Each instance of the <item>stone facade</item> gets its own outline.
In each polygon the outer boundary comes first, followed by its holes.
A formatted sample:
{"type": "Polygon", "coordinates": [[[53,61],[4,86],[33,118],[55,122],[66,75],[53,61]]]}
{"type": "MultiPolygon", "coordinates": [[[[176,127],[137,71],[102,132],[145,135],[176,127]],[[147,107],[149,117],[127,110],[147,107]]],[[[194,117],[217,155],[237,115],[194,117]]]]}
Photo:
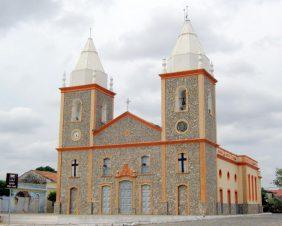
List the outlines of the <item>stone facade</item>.
{"type": "Polygon", "coordinates": [[[62,141],[62,145],[63,147],[72,146],[84,146],[89,145],[90,133],[89,135],[90,125],[90,120],[91,96],[91,92],[92,91],[88,90],[86,91],[82,91],[67,93],[64,96],[64,101],[62,104],[64,105],[63,124],[62,141]],[[71,120],[73,100],[74,100],[76,99],[80,100],[82,104],[81,119],[80,121],[76,122],[72,122],[71,120]],[[73,141],[71,135],[71,134],[74,129],[77,129],[81,131],[81,137],[82,138],[77,141],[73,141]]]}
{"type": "Polygon", "coordinates": [[[212,80],[203,75],[202,85],[199,75],[176,78],[166,79],[164,88],[165,122],[162,128],[127,112],[113,120],[113,96],[95,89],[82,90],[64,93],[63,106],[62,147],[58,151],[62,151],[60,169],[60,203],[56,203],[55,212],[66,214],[74,213],[81,214],[102,214],[108,210],[107,214],[120,214],[122,206],[121,195],[121,182],[126,181],[132,185],[130,204],[131,214],[167,214],[171,215],[184,214],[196,215],[203,214],[230,214],[259,212],[259,205],[237,204],[218,203],[218,149],[216,143],[215,85],[212,80]],[[179,87],[184,87],[187,91],[187,111],[176,111],[177,91],[179,87]],[[73,99],[79,99],[82,103],[81,120],[75,123],[71,121],[73,99]],[[188,121],[188,130],[182,133],[177,132],[176,124],[180,120],[188,121]],[[146,164],[149,169],[146,173],[141,172],[143,156],[147,156],[149,160],[146,164]],[[107,123],[101,122],[103,104],[107,105],[107,123]],[[75,142],[71,135],[74,129],[79,129],[81,133],[81,138],[75,142]],[[72,163],[75,158],[78,165],[76,178],[72,176],[72,163]],[[185,171],[180,171],[179,160],[182,153],[185,159],[185,171]],[[142,188],[146,184],[149,193],[144,200],[142,188]],[[212,111],[208,111],[209,105],[209,97],[210,93],[212,97],[212,111]],[[109,160],[107,166],[108,174],[104,176],[105,159],[109,160]],[[107,198],[103,192],[104,186],[109,190],[107,198]],[[148,212],[144,213],[143,203],[147,201],[146,207],[148,212]],[[202,119],[205,124],[200,125],[202,119]],[[63,151],[66,147],[70,151],[63,151]],[[203,112],[200,101],[203,103],[203,112]],[[73,193],[78,195],[75,199],[73,193]]]}
{"type": "Polygon", "coordinates": [[[166,116],[165,121],[166,119],[165,135],[167,140],[179,139],[192,138],[199,138],[199,116],[198,85],[198,76],[187,76],[189,77],[174,78],[166,80],[165,93],[165,106],[166,116]],[[187,88],[188,93],[187,104],[187,111],[176,111],[176,106],[175,106],[177,99],[177,87],[183,87],[187,88]],[[180,134],[176,132],[176,123],[181,119],[185,119],[188,123],[188,130],[185,134],[180,134]]]}

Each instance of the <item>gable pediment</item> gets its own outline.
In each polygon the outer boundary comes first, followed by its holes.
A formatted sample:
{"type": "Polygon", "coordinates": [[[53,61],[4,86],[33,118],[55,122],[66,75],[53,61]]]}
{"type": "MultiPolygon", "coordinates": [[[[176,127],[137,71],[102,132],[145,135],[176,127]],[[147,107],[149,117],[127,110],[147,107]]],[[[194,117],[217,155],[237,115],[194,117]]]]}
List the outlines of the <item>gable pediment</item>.
{"type": "Polygon", "coordinates": [[[159,141],[161,138],[161,128],[158,126],[144,120],[143,119],[128,112],[126,112],[119,116],[108,123],[102,127],[98,130],[94,132],[94,144],[97,145],[120,144],[129,143],[146,142],[155,141],[159,141]]]}

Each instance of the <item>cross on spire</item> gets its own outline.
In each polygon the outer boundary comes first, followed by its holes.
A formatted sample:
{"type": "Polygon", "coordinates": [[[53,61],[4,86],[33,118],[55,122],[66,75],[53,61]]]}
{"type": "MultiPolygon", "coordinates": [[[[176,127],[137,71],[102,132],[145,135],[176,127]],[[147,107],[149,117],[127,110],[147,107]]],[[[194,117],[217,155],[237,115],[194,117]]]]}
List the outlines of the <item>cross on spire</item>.
{"type": "Polygon", "coordinates": [[[66,72],[64,71],[62,79],[62,86],[65,87],[66,87],[66,72]]]}
{"type": "Polygon", "coordinates": [[[183,9],[184,13],[184,21],[189,21],[188,12],[188,6],[187,6],[183,9]]]}
{"type": "Polygon", "coordinates": [[[72,176],[75,177],[77,176],[77,170],[78,164],[76,159],[75,158],[72,162],[71,167],[72,165],[72,176]]]}
{"type": "Polygon", "coordinates": [[[187,159],[186,157],[185,159],[184,153],[179,154],[182,156],[177,160],[179,161],[181,165],[181,170],[180,168],[181,172],[185,172],[185,164],[184,163],[187,159]]]}
{"type": "Polygon", "coordinates": [[[131,102],[129,98],[127,98],[126,103],[127,111],[129,111],[129,106],[130,102],[131,102]]]}

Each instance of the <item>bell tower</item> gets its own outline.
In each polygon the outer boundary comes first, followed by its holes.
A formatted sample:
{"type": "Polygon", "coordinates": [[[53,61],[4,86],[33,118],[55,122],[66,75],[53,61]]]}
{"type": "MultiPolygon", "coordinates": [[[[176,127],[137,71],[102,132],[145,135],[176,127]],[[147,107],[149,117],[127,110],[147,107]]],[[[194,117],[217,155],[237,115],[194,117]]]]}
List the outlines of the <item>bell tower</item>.
{"type": "MultiPolygon", "coordinates": [[[[196,33],[195,33],[190,21],[186,16],[179,36],[169,58],[163,61],[163,73],[159,75],[161,76],[162,114],[162,141],[169,144],[174,143],[174,147],[169,145],[162,149],[163,167],[164,174],[167,181],[175,181],[175,187],[181,181],[188,186],[190,194],[195,194],[191,203],[194,203],[197,208],[193,214],[215,214],[216,196],[216,169],[217,148],[216,141],[216,119],[215,96],[215,88],[216,80],[213,74],[213,66],[209,59],[206,55],[196,33]],[[171,169],[174,165],[179,163],[175,159],[181,160],[183,159],[188,160],[188,167],[192,167],[185,174],[185,170],[180,170],[181,174],[175,170],[174,174],[171,169]],[[171,166],[169,171],[167,166],[171,166]]],[[[167,192],[167,199],[164,195],[164,200],[167,202],[169,207],[175,205],[169,201],[174,199],[170,196],[175,192],[168,187],[163,190],[167,192]]],[[[173,210],[169,210],[173,214],[173,210]]]]}
{"type": "Polygon", "coordinates": [[[206,55],[198,38],[192,27],[190,20],[186,18],[182,27],[181,32],[178,38],[171,54],[167,61],[163,60],[163,73],[160,75],[162,84],[162,127],[163,129],[162,140],[169,140],[195,138],[206,138],[216,143],[216,122],[215,99],[215,86],[216,80],[213,75],[213,66],[209,59],[206,55]]]}
{"type": "Polygon", "coordinates": [[[108,83],[107,76],[102,65],[97,51],[93,43],[93,39],[89,37],[81,53],[75,68],[70,75],[70,86],[60,88],[62,95],[60,139],[60,143],[62,147],[71,146],[84,146],[93,145],[93,131],[99,128],[113,118],[113,106],[115,93],[106,88],[108,83]]]}

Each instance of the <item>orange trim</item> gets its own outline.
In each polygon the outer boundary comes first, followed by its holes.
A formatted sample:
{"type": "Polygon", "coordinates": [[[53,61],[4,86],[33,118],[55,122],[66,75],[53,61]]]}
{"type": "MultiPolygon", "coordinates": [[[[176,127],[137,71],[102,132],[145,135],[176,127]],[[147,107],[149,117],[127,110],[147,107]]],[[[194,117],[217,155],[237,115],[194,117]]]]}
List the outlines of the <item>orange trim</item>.
{"type": "Polygon", "coordinates": [[[248,163],[244,162],[237,162],[226,157],[221,155],[217,154],[217,158],[221,159],[230,163],[240,166],[246,166],[244,165],[248,166],[253,169],[258,170],[259,170],[259,168],[248,163]]]}
{"type": "Polygon", "coordinates": [[[170,73],[160,74],[161,79],[167,79],[181,77],[192,76],[202,74],[204,75],[214,83],[217,83],[217,80],[210,74],[204,69],[197,69],[193,70],[183,71],[170,73]]]}
{"type": "MultiPolygon", "coordinates": [[[[237,157],[243,157],[248,158],[257,163],[259,162],[254,159],[246,155],[237,155],[237,157]]],[[[230,151],[230,153],[231,153],[231,152],[230,151]]]]}
{"type": "Polygon", "coordinates": [[[212,142],[206,139],[203,139],[197,138],[195,139],[173,140],[169,141],[159,141],[149,142],[133,143],[117,144],[101,145],[87,146],[83,146],[61,147],[56,149],[59,151],[82,151],[96,149],[104,149],[123,148],[132,147],[151,146],[170,145],[176,144],[189,143],[197,143],[204,142],[212,145],[216,147],[218,147],[218,144],[212,142]]]}
{"type": "Polygon", "coordinates": [[[200,199],[202,203],[206,203],[206,154],[205,145],[204,143],[200,143],[200,151],[199,155],[200,159],[200,187],[201,185],[200,194],[200,199]]]}
{"type": "Polygon", "coordinates": [[[59,88],[61,91],[61,93],[65,93],[77,91],[79,91],[94,90],[92,89],[98,90],[112,97],[113,97],[117,94],[97,84],[88,84],[86,85],[75,86],[65,87],[59,88]]]}
{"type": "Polygon", "coordinates": [[[94,135],[96,135],[110,126],[116,122],[127,116],[128,116],[140,122],[153,129],[160,131],[162,130],[161,127],[158,126],[143,119],[127,111],[114,119],[110,121],[106,124],[98,129],[94,131],[93,132],[94,135]]]}

